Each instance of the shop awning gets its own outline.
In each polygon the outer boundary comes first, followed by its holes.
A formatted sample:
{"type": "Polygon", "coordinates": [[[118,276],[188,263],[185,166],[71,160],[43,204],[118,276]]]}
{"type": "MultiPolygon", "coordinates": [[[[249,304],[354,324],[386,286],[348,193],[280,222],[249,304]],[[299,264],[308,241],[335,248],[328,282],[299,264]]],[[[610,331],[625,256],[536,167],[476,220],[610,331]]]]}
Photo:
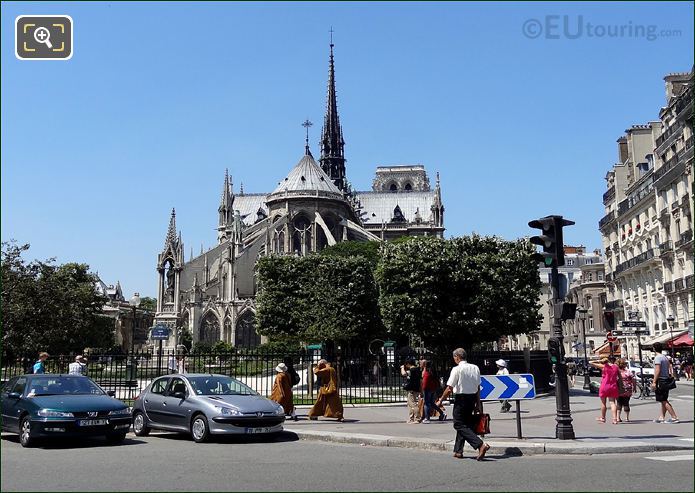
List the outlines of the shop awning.
{"type": "Polygon", "coordinates": [[[693,346],[694,344],[693,338],[687,332],[675,338],[671,341],[669,341],[668,346],[670,347],[693,346]]]}
{"type": "MultiPolygon", "coordinates": [[[[607,341],[600,346],[594,349],[593,353],[600,357],[609,357],[611,350],[608,342],[607,341]]],[[[621,344],[620,339],[613,343],[613,354],[617,357],[621,357],[621,344]]]]}
{"type": "Polygon", "coordinates": [[[682,330],[677,332],[673,332],[673,335],[669,332],[653,338],[641,344],[642,348],[651,349],[654,343],[659,342],[665,346],[670,347],[670,341],[675,341],[685,335],[686,337],[688,334],[688,330],[682,330]]]}

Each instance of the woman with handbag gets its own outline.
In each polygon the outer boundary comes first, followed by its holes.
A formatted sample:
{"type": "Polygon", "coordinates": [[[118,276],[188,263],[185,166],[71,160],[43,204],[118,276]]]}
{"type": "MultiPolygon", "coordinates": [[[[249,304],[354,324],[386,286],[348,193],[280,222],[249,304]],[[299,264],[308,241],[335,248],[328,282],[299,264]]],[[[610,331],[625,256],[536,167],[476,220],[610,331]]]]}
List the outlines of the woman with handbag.
{"type": "Polygon", "coordinates": [[[662,354],[663,345],[657,342],[653,344],[653,350],[657,355],[654,360],[654,373],[655,377],[652,383],[652,388],[655,392],[656,401],[660,403],[661,407],[659,417],[653,421],[659,423],[678,423],[679,420],[673,408],[668,399],[669,395],[669,390],[676,386],[671,363],[666,355],[662,354]],[[672,417],[666,421],[665,417],[667,411],[672,417]]]}
{"type": "Polygon", "coordinates": [[[622,423],[621,413],[625,412],[625,421],[629,423],[630,406],[629,402],[635,387],[635,378],[625,359],[620,359],[618,362],[618,366],[620,370],[620,375],[622,383],[622,388],[617,400],[618,408],[618,421],[622,423]]]}
{"type": "Polygon", "coordinates": [[[618,424],[617,407],[616,402],[620,392],[619,386],[621,381],[619,369],[615,362],[615,357],[611,355],[609,358],[603,358],[598,362],[590,362],[591,365],[602,370],[602,377],[599,389],[599,395],[601,402],[600,417],[595,418],[598,421],[604,423],[607,410],[607,402],[610,404],[613,424],[618,424]]]}

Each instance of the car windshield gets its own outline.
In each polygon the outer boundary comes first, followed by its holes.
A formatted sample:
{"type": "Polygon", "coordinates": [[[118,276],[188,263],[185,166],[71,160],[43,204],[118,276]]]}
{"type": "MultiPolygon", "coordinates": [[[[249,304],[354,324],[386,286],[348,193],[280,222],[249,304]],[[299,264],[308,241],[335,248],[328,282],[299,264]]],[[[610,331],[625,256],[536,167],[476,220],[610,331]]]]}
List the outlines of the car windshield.
{"type": "Polygon", "coordinates": [[[188,379],[194,391],[197,395],[258,395],[255,391],[241,382],[230,377],[222,376],[201,376],[197,377],[189,377],[188,379]]]}
{"type": "Polygon", "coordinates": [[[32,377],[28,385],[28,397],[52,395],[104,395],[104,391],[90,379],[86,377],[70,377],[50,376],[32,377]]]}

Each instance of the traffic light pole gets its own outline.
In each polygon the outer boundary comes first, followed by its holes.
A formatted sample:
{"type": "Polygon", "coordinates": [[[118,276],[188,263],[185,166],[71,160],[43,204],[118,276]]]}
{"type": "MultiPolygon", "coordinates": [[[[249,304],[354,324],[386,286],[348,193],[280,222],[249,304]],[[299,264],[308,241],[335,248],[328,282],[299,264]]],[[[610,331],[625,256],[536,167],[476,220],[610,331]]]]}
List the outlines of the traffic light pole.
{"type": "MultiPolygon", "coordinates": [[[[575,439],[575,434],[573,428],[569,400],[569,390],[566,365],[563,357],[558,357],[555,366],[556,384],[555,388],[556,394],[556,438],[561,440],[570,439],[575,439]]],[[[559,347],[562,355],[564,354],[563,337],[561,318],[562,302],[560,298],[559,277],[557,266],[553,265],[551,272],[552,302],[553,304],[553,336],[559,340],[559,347]]]]}

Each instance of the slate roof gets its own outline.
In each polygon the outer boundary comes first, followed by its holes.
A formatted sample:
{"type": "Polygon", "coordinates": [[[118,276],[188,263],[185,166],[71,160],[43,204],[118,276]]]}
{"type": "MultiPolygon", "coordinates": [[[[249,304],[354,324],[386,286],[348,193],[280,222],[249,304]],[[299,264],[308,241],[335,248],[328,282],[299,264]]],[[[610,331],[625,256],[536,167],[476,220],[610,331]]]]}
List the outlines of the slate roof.
{"type": "Polygon", "coordinates": [[[282,194],[286,190],[289,192],[308,191],[312,192],[317,191],[337,194],[342,198],[342,193],[316,162],[310,154],[302,156],[303,157],[284,179],[282,179],[272,194],[282,194]]]}
{"type": "Polygon", "coordinates": [[[267,217],[268,211],[266,204],[267,193],[259,193],[257,194],[252,194],[236,195],[234,199],[233,209],[239,210],[243,223],[248,226],[252,225],[256,222],[258,209],[261,208],[267,217]]]}
{"type": "Polygon", "coordinates": [[[362,207],[361,214],[363,224],[380,224],[383,222],[390,223],[393,217],[394,209],[399,206],[405,218],[409,222],[415,222],[415,215],[418,209],[422,222],[430,222],[432,214],[431,207],[435,200],[435,191],[415,191],[383,192],[361,191],[355,193],[362,207]]]}

